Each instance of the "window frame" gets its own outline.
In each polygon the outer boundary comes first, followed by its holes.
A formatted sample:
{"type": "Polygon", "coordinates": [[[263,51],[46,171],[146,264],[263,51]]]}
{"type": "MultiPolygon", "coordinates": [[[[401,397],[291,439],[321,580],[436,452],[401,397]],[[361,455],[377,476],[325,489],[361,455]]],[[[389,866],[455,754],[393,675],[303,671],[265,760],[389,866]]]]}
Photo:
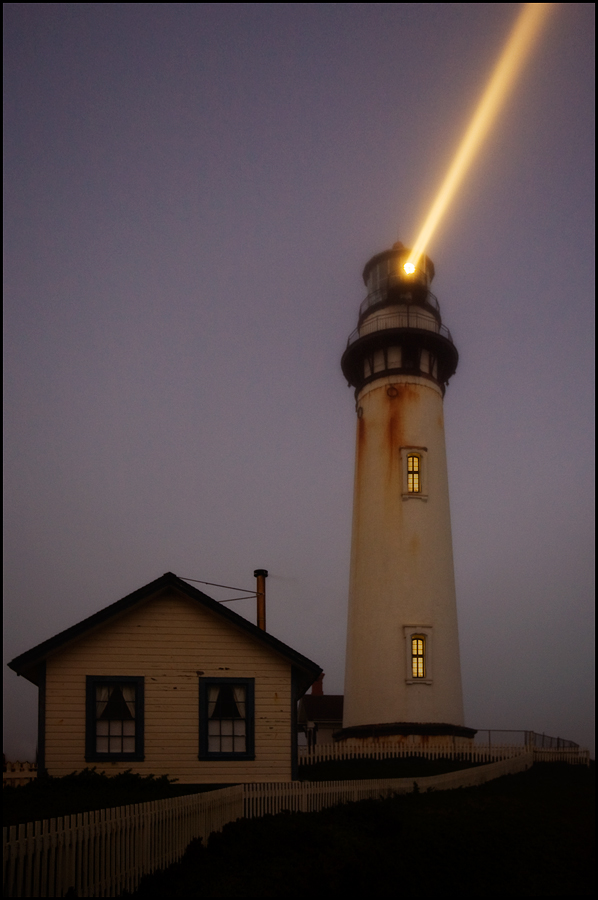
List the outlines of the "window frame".
{"type": "Polygon", "coordinates": [[[144,676],[93,676],[87,675],[86,680],[86,722],[85,745],[85,760],[91,762],[143,761],[145,757],[144,752],[144,676]],[[135,751],[115,753],[96,751],[96,687],[111,684],[127,684],[135,687],[135,751]]]}
{"type": "Polygon", "coordinates": [[[255,760],[255,679],[239,677],[199,677],[199,747],[198,758],[202,760],[231,761],[255,760]],[[246,749],[240,752],[228,751],[208,751],[208,704],[209,688],[216,685],[243,685],[246,690],[246,749]]]}
{"type": "Polygon", "coordinates": [[[433,669],[432,667],[433,659],[432,648],[433,650],[432,632],[433,630],[431,625],[411,625],[409,626],[403,626],[405,641],[405,680],[408,685],[431,685],[433,682],[433,669]],[[424,676],[413,676],[413,667],[412,640],[420,638],[424,639],[424,676]]]}
{"type": "Polygon", "coordinates": [[[427,501],[428,497],[427,482],[427,447],[406,446],[400,448],[400,458],[402,477],[401,479],[402,495],[403,500],[411,499],[415,499],[427,501]],[[409,457],[417,457],[419,460],[419,491],[409,490],[409,457]]]}

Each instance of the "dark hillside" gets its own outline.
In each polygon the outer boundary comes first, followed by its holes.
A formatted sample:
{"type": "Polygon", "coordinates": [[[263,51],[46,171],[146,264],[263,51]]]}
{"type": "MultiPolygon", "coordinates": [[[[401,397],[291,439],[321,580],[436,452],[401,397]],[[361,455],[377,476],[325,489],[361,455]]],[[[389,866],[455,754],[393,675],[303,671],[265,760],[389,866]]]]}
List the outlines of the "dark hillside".
{"type": "Polygon", "coordinates": [[[222,833],[212,836],[206,849],[194,841],[182,862],[144,880],[135,897],[276,897],[351,896],[355,892],[372,896],[437,896],[448,892],[466,896],[585,896],[594,895],[594,768],[545,763],[518,775],[505,777],[479,787],[434,793],[406,795],[383,801],[362,801],[311,814],[285,814],[227,824],[222,833]]]}

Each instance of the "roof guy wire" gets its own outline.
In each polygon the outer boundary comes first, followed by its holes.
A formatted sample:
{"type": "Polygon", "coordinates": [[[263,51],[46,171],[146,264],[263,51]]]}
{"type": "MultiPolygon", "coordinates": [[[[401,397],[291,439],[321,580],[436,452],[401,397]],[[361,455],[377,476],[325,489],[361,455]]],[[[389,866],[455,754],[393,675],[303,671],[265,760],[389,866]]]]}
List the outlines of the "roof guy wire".
{"type": "Polygon", "coordinates": [[[244,591],[246,592],[246,596],[239,597],[215,601],[221,603],[228,603],[243,599],[249,599],[257,596],[257,592],[225,585],[203,581],[182,576],[178,576],[183,580],[213,586],[221,587],[226,589],[244,591]]]}

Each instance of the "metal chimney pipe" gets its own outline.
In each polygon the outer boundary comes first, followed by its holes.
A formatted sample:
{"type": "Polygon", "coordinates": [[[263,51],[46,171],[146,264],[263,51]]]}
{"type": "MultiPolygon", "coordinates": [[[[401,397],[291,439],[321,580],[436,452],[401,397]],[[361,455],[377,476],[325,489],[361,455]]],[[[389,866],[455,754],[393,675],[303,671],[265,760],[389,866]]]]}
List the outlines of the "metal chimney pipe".
{"type": "Polygon", "coordinates": [[[268,571],[264,569],[256,569],[254,572],[254,576],[257,580],[257,587],[256,591],[257,599],[257,626],[262,630],[266,631],[265,580],[268,576],[268,571]]]}

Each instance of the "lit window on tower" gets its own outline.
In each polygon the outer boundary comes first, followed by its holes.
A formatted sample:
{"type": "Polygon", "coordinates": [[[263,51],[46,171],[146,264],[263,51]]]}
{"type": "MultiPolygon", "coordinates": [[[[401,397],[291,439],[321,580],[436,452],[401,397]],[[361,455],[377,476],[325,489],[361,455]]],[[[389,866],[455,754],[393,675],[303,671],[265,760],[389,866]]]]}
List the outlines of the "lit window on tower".
{"type": "Polygon", "coordinates": [[[414,453],[407,456],[407,482],[408,493],[421,493],[420,468],[420,457],[414,453]]]}
{"type": "Polygon", "coordinates": [[[425,636],[421,635],[412,636],[411,643],[412,649],[411,653],[412,659],[412,678],[426,678],[425,667],[425,636]]]}

